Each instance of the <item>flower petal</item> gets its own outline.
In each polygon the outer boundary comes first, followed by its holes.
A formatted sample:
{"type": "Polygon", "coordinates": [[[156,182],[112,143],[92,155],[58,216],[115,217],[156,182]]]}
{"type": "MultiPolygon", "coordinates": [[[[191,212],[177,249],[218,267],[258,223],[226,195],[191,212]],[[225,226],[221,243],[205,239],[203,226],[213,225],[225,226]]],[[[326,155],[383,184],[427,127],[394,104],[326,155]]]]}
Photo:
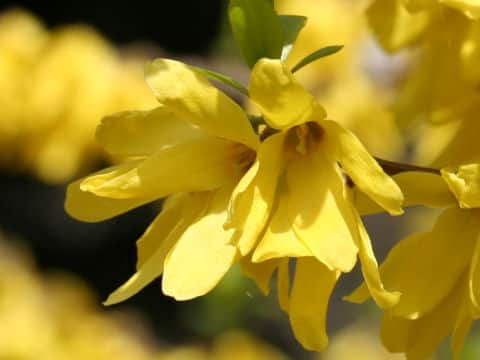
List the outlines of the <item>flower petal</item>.
{"type": "MultiPolygon", "coordinates": [[[[355,238],[358,247],[362,273],[369,291],[375,301],[381,308],[386,309],[390,308],[399,302],[401,293],[394,291],[392,292],[385,289],[384,285],[380,276],[378,266],[372,246],[370,238],[358,214],[353,208],[352,210],[352,215],[356,218],[356,222],[358,225],[358,232],[355,238]]],[[[352,302],[356,302],[355,296],[351,296],[344,299],[352,302]]],[[[363,299],[359,299],[361,303],[363,299]]]]}
{"type": "MultiPolygon", "coordinates": [[[[159,239],[158,247],[155,250],[147,259],[142,259],[143,263],[139,267],[136,273],[126,282],[111,294],[104,303],[106,305],[111,305],[125,300],[136,294],[152,281],[161,275],[164,269],[164,261],[169,251],[185,230],[205,209],[205,204],[208,199],[208,194],[204,193],[191,194],[182,208],[186,210],[182,212],[182,216],[178,220],[177,225],[172,229],[164,239],[159,239]]],[[[161,215],[151,225],[155,227],[162,224],[161,215]]],[[[160,231],[162,229],[151,229],[150,233],[160,231]]]]}
{"type": "Polygon", "coordinates": [[[396,183],[383,170],[356,137],[349,131],[332,121],[323,121],[321,126],[325,127],[330,138],[328,142],[332,151],[336,153],[342,166],[358,188],[369,196],[392,215],[399,215],[403,213],[402,207],[403,197],[402,192],[396,183]]]}
{"type": "Polygon", "coordinates": [[[250,124],[243,110],[232,100],[217,88],[210,84],[206,77],[195,71],[185,64],[177,61],[165,59],[157,59],[146,66],[146,80],[159,102],[177,115],[178,118],[186,119],[196,125],[209,134],[240,143],[244,144],[253,149],[258,147],[259,141],[250,124]]]}
{"type": "Polygon", "coordinates": [[[445,167],[441,172],[444,179],[447,183],[450,189],[455,195],[458,200],[461,207],[467,209],[480,207],[480,164],[469,164],[456,167],[445,167]]]}
{"type": "Polygon", "coordinates": [[[284,134],[280,133],[270,137],[261,144],[257,158],[259,168],[257,173],[242,195],[235,200],[234,207],[231,211],[231,219],[227,227],[234,227],[241,232],[237,245],[242,255],[248,254],[253,248],[259,239],[259,237],[266,224],[273,206],[275,193],[277,185],[278,178],[284,166],[284,159],[283,148],[284,134]]]}
{"type": "Polygon", "coordinates": [[[149,111],[127,111],[104,117],[101,122],[96,131],[96,138],[99,144],[110,154],[121,156],[142,156],[149,155],[166,147],[207,135],[187,121],[177,118],[174,113],[170,111],[165,107],[159,107],[149,111]]]}
{"type": "MultiPolygon", "coordinates": [[[[392,177],[400,188],[404,196],[404,206],[422,205],[437,208],[447,207],[456,203],[456,199],[448,188],[447,184],[441,176],[431,173],[410,171],[397,174],[392,177]]],[[[365,215],[383,212],[382,208],[371,200],[368,196],[355,188],[354,203],[360,214],[365,215]]]]}
{"type": "Polygon", "coordinates": [[[306,122],[310,120],[315,116],[317,121],[324,119],[326,115],[324,110],[317,104],[313,96],[305,90],[301,84],[296,80],[288,68],[280,60],[268,59],[264,58],[257,62],[252,71],[250,85],[250,97],[259,107],[267,123],[272,127],[276,129],[286,129],[306,122]]]}
{"type": "Polygon", "coordinates": [[[216,189],[239,176],[240,170],[234,160],[236,154],[240,149],[235,145],[225,140],[214,138],[208,138],[175,145],[164,149],[141,162],[131,163],[104,173],[86,178],[81,185],[81,189],[103,197],[122,199],[128,199],[155,196],[159,198],[178,192],[206,191],[216,189]]]}
{"type": "Polygon", "coordinates": [[[382,341],[388,350],[392,352],[405,352],[407,359],[427,359],[432,355],[446,336],[453,331],[456,325],[459,313],[461,309],[463,295],[465,290],[463,284],[466,281],[460,281],[452,290],[450,294],[434,309],[424,316],[416,320],[410,320],[385,314],[382,320],[381,333],[382,341]]]}
{"type": "Polygon", "coordinates": [[[265,296],[269,294],[270,290],[270,280],[275,270],[278,266],[280,262],[278,259],[274,259],[266,261],[259,263],[253,263],[249,257],[243,257],[240,261],[241,270],[244,275],[249,278],[255,281],[258,287],[265,296]]]}
{"type": "Polygon", "coordinates": [[[252,262],[261,262],[270,259],[275,258],[294,257],[313,256],[312,252],[298,239],[292,228],[292,224],[289,217],[288,204],[288,197],[285,191],[280,193],[277,200],[278,204],[263,236],[256,248],[252,256],[252,262]]]}
{"type": "Polygon", "coordinates": [[[152,256],[165,238],[171,233],[182,217],[182,213],[185,212],[184,205],[188,201],[189,195],[185,193],[173,195],[166,199],[163,204],[162,209],[160,213],[149,226],[142,236],[138,239],[136,244],[137,248],[137,270],[152,256]]]}
{"type": "Polygon", "coordinates": [[[214,288],[234,263],[237,258],[237,248],[230,243],[235,230],[224,230],[223,225],[227,216],[227,206],[233,187],[226,186],[212,194],[213,198],[207,213],[187,228],[170,251],[165,259],[165,267],[162,282],[162,289],[165,294],[173,297],[177,300],[188,300],[205,294],[214,288]]]}
{"type": "Polygon", "coordinates": [[[439,217],[432,231],[428,233],[416,234],[401,241],[394,247],[381,267],[381,275],[387,288],[396,290],[402,293],[400,300],[392,309],[394,315],[412,319],[416,319],[430,312],[448,295],[470,263],[472,254],[478,235],[478,215],[456,208],[451,208],[444,211],[439,217]]]}
{"type": "Polygon", "coordinates": [[[289,316],[291,325],[296,338],[308,350],[320,351],[324,350],[328,343],[328,337],[326,331],[326,314],[330,297],[340,273],[336,271],[330,271],[322,264],[312,257],[302,258],[297,260],[295,275],[290,297],[289,316]]]}
{"type": "Polygon", "coordinates": [[[280,262],[277,273],[277,292],[279,305],[282,310],[288,313],[290,305],[290,278],[289,259],[284,257],[280,262]]]}
{"type": "MultiPolygon", "coordinates": [[[[479,236],[478,236],[473,254],[469,272],[469,284],[468,289],[469,293],[469,297],[472,307],[473,312],[478,316],[480,316],[480,228],[479,230],[479,236]]],[[[475,211],[477,217],[480,217],[480,210],[475,211]]]]}
{"type": "MultiPolygon", "coordinates": [[[[109,219],[116,216],[153,201],[158,198],[154,196],[146,197],[140,197],[133,199],[112,199],[98,196],[90,192],[81,190],[81,185],[86,178],[84,178],[71,183],[68,187],[66,192],[65,207],[65,211],[72,217],[78,220],[86,222],[98,222],[109,219]]],[[[106,171],[111,171],[111,167],[106,171]]]]}
{"type": "Polygon", "coordinates": [[[288,208],[294,232],[303,243],[314,255],[320,261],[332,270],[339,270],[343,272],[349,272],[355,264],[358,249],[354,241],[354,234],[357,224],[350,221],[348,205],[343,195],[344,187],[343,179],[336,163],[324,156],[323,151],[319,151],[297,159],[289,164],[287,170],[287,184],[289,191],[288,208]]]}

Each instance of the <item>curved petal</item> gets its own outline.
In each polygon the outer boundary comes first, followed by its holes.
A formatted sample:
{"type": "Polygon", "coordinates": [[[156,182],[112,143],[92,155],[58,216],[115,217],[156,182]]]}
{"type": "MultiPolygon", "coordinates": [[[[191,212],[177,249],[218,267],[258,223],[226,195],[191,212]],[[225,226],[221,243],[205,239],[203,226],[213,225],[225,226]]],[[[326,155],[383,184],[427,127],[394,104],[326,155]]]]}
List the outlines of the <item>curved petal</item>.
{"type": "Polygon", "coordinates": [[[462,300],[464,292],[464,282],[460,281],[446,298],[435,308],[423,317],[416,320],[409,320],[385,314],[382,320],[381,333],[382,342],[390,352],[401,352],[405,353],[408,359],[427,359],[434,353],[444,338],[450,334],[454,330],[461,311],[462,300]]]}
{"type": "Polygon", "coordinates": [[[449,208],[441,214],[431,232],[411,236],[401,241],[394,247],[381,267],[381,275],[387,288],[396,290],[402,293],[400,300],[392,309],[393,315],[413,319],[421,317],[428,313],[446,297],[454,287],[460,277],[469,265],[478,235],[479,222],[475,214],[456,208],[449,208]]]}
{"type": "Polygon", "coordinates": [[[339,162],[358,188],[369,196],[392,215],[399,215],[403,213],[402,207],[403,199],[403,195],[397,184],[383,170],[356,137],[349,131],[332,121],[323,121],[322,125],[327,131],[328,143],[332,151],[337,154],[339,162]]]}
{"type": "Polygon", "coordinates": [[[189,195],[185,193],[173,195],[166,199],[163,204],[162,209],[160,213],[149,226],[142,236],[136,241],[137,251],[137,270],[153,255],[162,242],[180,221],[182,214],[185,210],[184,207],[189,195]]]}
{"type": "Polygon", "coordinates": [[[273,274],[275,270],[279,266],[280,260],[278,259],[274,259],[266,261],[259,263],[253,263],[249,257],[243,257],[240,261],[241,270],[244,275],[253,280],[254,280],[258,287],[265,296],[269,294],[270,290],[270,281],[273,274]]]}
{"type": "Polygon", "coordinates": [[[456,167],[445,167],[441,172],[444,179],[447,183],[450,189],[455,195],[458,200],[461,207],[467,209],[480,207],[480,164],[469,164],[456,167]]]}
{"type": "Polygon", "coordinates": [[[313,96],[305,90],[301,84],[296,80],[288,68],[280,60],[268,59],[264,58],[257,62],[252,71],[250,85],[250,97],[259,107],[267,123],[272,127],[276,129],[286,129],[306,122],[312,120],[318,121],[324,119],[326,115],[324,110],[317,104],[313,96]]]}
{"type": "Polygon", "coordinates": [[[312,252],[298,239],[292,228],[292,224],[289,217],[288,208],[288,197],[286,192],[281,192],[276,201],[278,202],[277,207],[274,211],[273,216],[268,225],[264,235],[256,247],[252,256],[252,262],[261,262],[270,259],[275,258],[294,257],[313,256],[312,252]]]}
{"type": "Polygon", "coordinates": [[[173,297],[177,300],[188,300],[205,294],[214,288],[234,263],[237,258],[237,248],[230,243],[235,230],[224,230],[223,225],[227,216],[227,206],[233,186],[229,186],[218,190],[212,196],[211,204],[206,214],[188,227],[172,248],[165,259],[164,273],[162,281],[162,289],[165,294],[173,297]]]}
{"type": "MultiPolygon", "coordinates": [[[[480,316],[480,228],[479,232],[472,258],[470,266],[469,275],[469,284],[468,289],[469,297],[473,311],[477,316],[480,316]]],[[[475,211],[476,216],[480,218],[480,210],[475,211]]]]}
{"type": "MultiPolygon", "coordinates": [[[[383,283],[379,272],[378,265],[372,246],[370,238],[358,214],[353,208],[352,210],[352,215],[356,218],[356,222],[358,225],[358,232],[355,238],[358,247],[362,273],[369,292],[375,301],[381,308],[386,309],[390,308],[399,302],[401,293],[396,291],[390,291],[386,290],[383,283]]],[[[355,296],[345,297],[345,299],[352,302],[356,302],[355,296]]],[[[359,302],[363,302],[361,298],[359,302]]]]}
{"type": "MultiPolygon", "coordinates": [[[[403,207],[418,205],[422,205],[437,208],[447,207],[456,204],[456,200],[443,178],[437,174],[422,172],[409,171],[394,175],[392,178],[400,188],[404,196],[403,207]]],[[[355,189],[354,198],[355,206],[361,215],[366,215],[378,213],[385,211],[362,191],[355,189]]]]}
{"type": "Polygon", "coordinates": [[[357,224],[351,220],[347,203],[344,197],[344,186],[343,179],[336,164],[323,155],[323,150],[296,159],[289,164],[287,170],[287,183],[289,191],[288,206],[290,220],[293,225],[293,229],[297,236],[316,258],[332,270],[339,270],[343,272],[349,272],[354,267],[358,250],[354,240],[357,224]]]}
{"type": "Polygon", "coordinates": [[[328,343],[328,337],[326,331],[326,314],[330,297],[340,273],[336,271],[330,271],[326,267],[313,257],[309,258],[301,258],[297,260],[295,275],[291,292],[289,308],[289,313],[290,323],[296,338],[308,350],[320,351],[324,350],[328,343]]]}
{"type": "Polygon", "coordinates": [[[88,177],[81,183],[81,189],[103,197],[119,199],[128,199],[153,196],[160,198],[178,192],[206,191],[216,189],[238,177],[241,170],[235,162],[235,154],[242,150],[236,145],[224,140],[215,138],[208,138],[175,145],[164,149],[143,161],[132,163],[128,163],[122,167],[115,168],[110,172],[106,172],[88,177]]]}
{"type": "Polygon", "coordinates": [[[190,121],[211,135],[219,137],[244,144],[253,149],[258,148],[259,142],[243,110],[232,100],[218,89],[209,83],[206,77],[195,71],[185,64],[177,61],[165,59],[157,59],[146,66],[145,73],[146,80],[159,102],[173,112],[180,118],[190,121]]]}
{"type": "MultiPolygon", "coordinates": [[[[113,199],[98,196],[90,192],[81,190],[81,185],[86,178],[83,178],[72,183],[67,187],[64,209],[72,217],[78,220],[86,222],[98,222],[106,220],[129,211],[135,208],[156,200],[157,196],[141,197],[133,199],[113,199]]],[[[111,171],[111,168],[104,171],[111,171]]]]}
{"type": "Polygon", "coordinates": [[[244,192],[234,202],[234,207],[231,211],[231,219],[227,227],[234,227],[241,232],[237,245],[242,255],[248,254],[253,248],[259,239],[260,234],[264,229],[273,206],[278,179],[284,165],[284,156],[283,149],[284,133],[280,133],[272,136],[265,140],[260,147],[257,159],[259,168],[257,173],[244,192]]]}
{"type": "Polygon", "coordinates": [[[195,127],[187,121],[179,119],[176,115],[165,107],[159,107],[149,111],[128,111],[114,114],[103,118],[96,131],[96,138],[98,143],[109,153],[113,155],[124,156],[143,156],[152,154],[166,147],[197,138],[201,136],[206,136],[204,132],[195,127]]]}
{"type": "MultiPolygon", "coordinates": [[[[205,209],[205,205],[208,201],[208,193],[197,193],[189,196],[184,205],[182,214],[177,223],[164,239],[160,239],[158,246],[155,250],[139,267],[136,273],[126,282],[111,294],[104,303],[106,305],[111,305],[125,300],[136,294],[152,281],[161,275],[164,269],[164,264],[167,254],[175,243],[186,229],[205,209]]],[[[158,217],[154,226],[162,224],[162,220],[158,217]]],[[[152,229],[154,232],[161,231],[161,229],[152,229]]]]}
{"type": "Polygon", "coordinates": [[[288,313],[290,306],[290,276],[289,259],[285,258],[280,261],[278,268],[277,275],[277,292],[279,305],[282,310],[288,313]]]}

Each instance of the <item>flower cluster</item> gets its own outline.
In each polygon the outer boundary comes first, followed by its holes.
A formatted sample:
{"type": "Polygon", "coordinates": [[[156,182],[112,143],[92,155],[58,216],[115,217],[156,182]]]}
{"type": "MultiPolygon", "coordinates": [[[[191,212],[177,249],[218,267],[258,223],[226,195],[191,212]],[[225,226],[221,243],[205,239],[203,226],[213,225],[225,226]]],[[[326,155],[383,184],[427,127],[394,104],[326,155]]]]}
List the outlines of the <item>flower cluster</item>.
{"type": "MultiPolygon", "coordinates": [[[[476,1],[420,0],[375,0],[367,10],[369,23],[382,46],[390,52],[413,47],[419,51],[411,60],[393,107],[399,124],[411,126],[420,122],[422,127],[448,126],[448,142],[436,146],[436,158],[426,165],[442,168],[418,167],[374,158],[355,135],[329,115],[329,107],[341,106],[341,87],[313,94],[304,88],[296,71],[340,48],[325,47],[294,63],[289,53],[306,20],[301,16],[277,15],[270,1],[231,0],[229,10],[233,34],[251,71],[248,89],[226,76],[169,59],[158,59],[146,65],[145,78],[159,105],[149,111],[129,111],[106,116],[96,130],[96,139],[106,152],[126,161],[79,180],[69,185],[65,206],[68,213],[79,220],[92,222],[105,220],[161,198],[166,198],[161,212],[137,242],[138,253],[137,272],[107,298],[106,304],[116,304],[134,295],[161,275],[163,293],[179,300],[193,299],[212,290],[232,266],[239,264],[245,275],[253,279],[267,295],[272,276],[276,275],[279,305],[288,315],[295,336],[306,349],[321,351],[327,347],[326,318],[330,296],[341,275],[350,272],[358,262],[365,282],[345,299],[356,303],[372,298],[384,312],[381,331],[383,343],[389,351],[405,353],[409,359],[428,359],[445,336],[452,335],[452,348],[456,358],[473,321],[480,315],[480,168],[475,130],[478,125],[473,115],[478,105],[477,52],[479,8],[476,1]],[[404,207],[416,205],[443,209],[431,231],[412,235],[395,245],[380,268],[361,216],[378,212],[401,215],[404,207]],[[257,116],[250,115],[209,81],[211,77],[241,91],[257,110],[257,116]]],[[[369,84],[364,73],[350,84],[368,93],[354,112],[331,110],[341,116],[365,119],[366,109],[381,86],[369,84]]],[[[348,80],[355,61],[344,55],[335,77],[348,80]]],[[[387,111],[387,101],[371,109],[393,123],[394,116],[387,111]]],[[[372,127],[368,137],[389,141],[372,127]]],[[[361,30],[350,35],[363,36],[365,22],[359,22],[361,30]]]]}

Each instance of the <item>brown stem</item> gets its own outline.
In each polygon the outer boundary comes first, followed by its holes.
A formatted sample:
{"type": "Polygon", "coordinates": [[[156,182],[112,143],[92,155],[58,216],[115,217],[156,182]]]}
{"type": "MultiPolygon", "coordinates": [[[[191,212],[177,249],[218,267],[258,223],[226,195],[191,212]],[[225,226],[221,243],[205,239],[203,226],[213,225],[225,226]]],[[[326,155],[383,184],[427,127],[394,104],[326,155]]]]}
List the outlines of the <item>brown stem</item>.
{"type": "Polygon", "coordinates": [[[439,175],[441,174],[439,169],[432,168],[419,166],[408,164],[395,162],[387,160],[382,159],[375,157],[376,160],[386,173],[390,175],[394,175],[402,172],[411,171],[415,171],[431,173],[439,175]]]}

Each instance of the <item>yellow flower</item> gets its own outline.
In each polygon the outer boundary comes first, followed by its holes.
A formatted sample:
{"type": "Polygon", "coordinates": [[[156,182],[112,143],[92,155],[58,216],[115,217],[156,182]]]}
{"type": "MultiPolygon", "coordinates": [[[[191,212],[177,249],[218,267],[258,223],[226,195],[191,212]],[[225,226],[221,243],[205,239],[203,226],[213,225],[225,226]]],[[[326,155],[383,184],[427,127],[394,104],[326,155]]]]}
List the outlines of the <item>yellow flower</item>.
{"type": "Polygon", "coordinates": [[[294,334],[306,349],[323,350],[326,345],[325,318],[329,297],[341,272],[350,272],[360,256],[364,276],[375,299],[385,307],[396,303],[398,294],[385,291],[378,275],[376,262],[369,239],[358,214],[350,202],[351,190],[347,185],[346,174],[355,185],[392,214],[401,214],[402,193],[393,180],[387,176],[354,135],[333,121],[325,120],[325,111],[297,81],[287,67],[278,60],[262,59],[253,68],[250,85],[250,97],[258,106],[270,129],[265,131],[267,138],[260,146],[257,160],[237,186],[232,195],[229,221],[226,227],[242,231],[237,243],[240,253],[248,258],[241,259],[245,273],[256,279],[260,287],[267,293],[269,277],[278,267],[279,295],[282,308],[288,311],[294,334]],[[295,277],[289,291],[288,258],[297,258],[295,277]],[[268,137],[273,130],[278,132],[268,137]]]}
{"type": "Polygon", "coordinates": [[[71,216],[84,221],[99,221],[107,219],[152,201],[174,194],[165,202],[163,210],[138,241],[138,257],[137,272],[122,286],[110,295],[106,303],[111,304],[122,301],[138,292],[151,281],[163,274],[162,283],[164,293],[181,301],[205,294],[220,280],[237,258],[237,250],[233,245],[235,232],[231,230],[225,231],[222,226],[227,221],[227,206],[232,190],[253,160],[259,141],[242,109],[222,92],[210,84],[207,79],[184,64],[177,61],[158,59],[146,67],[146,81],[161,105],[150,111],[125,112],[104,118],[97,130],[96,136],[99,143],[110,154],[128,159],[125,163],[104,170],[71,184],[67,190],[66,209],[71,216]]]}
{"type": "MultiPolygon", "coordinates": [[[[381,333],[384,345],[392,352],[405,352],[408,359],[427,359],[439,345],[443,338],[451,334],[452,338],[451,347],[457,359],[464,339],[468,333],[473,320],[480,318],[480,211],[479,207],[480,167],[477,163],[463,166],[442,169],[443,180],[439,175],[410,172],[394,176],[405,195],[407,204],[412,205],[421,204],[437,207],[447,207],[440,215],[431,231],[412,235],[401,241],[394,247],[380,268],[381,276],[385,286],[402,294],[398,303],[384,311],[381,333]]],[[[354,302],[364,302],[369,296],[366,286],[362,285],[348,299],[354,302]]],[[[365,197],[359,205],[360,210],[367,209],[365,197]]]]}

